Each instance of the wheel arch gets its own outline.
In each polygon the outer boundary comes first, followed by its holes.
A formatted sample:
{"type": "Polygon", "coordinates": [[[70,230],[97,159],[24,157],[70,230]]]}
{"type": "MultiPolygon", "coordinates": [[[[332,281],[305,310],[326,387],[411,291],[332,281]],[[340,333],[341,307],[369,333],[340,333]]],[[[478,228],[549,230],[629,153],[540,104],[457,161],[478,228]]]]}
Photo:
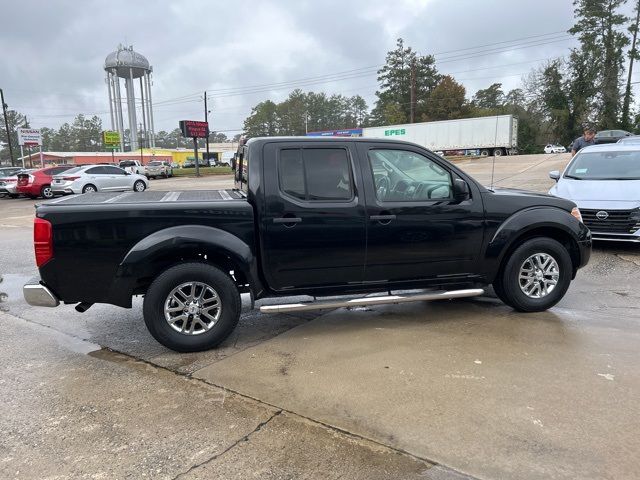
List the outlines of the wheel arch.
{"type": "Polygon", "coordinates": [[[143,294],[156,276],[166,269],[185,262],[198,261],[216,266],[231,276],[241,292],[250,292],[255,295],[263,290],[257,272],[257,262],[251,247],[234,235],[218,228],[198,225],[184,225],[164,229],[156,232],[141,240],[129,250],[118,267],[118,275],[126,286],[117,294],[130,296],[136,294],[143,294]]]}
{"type": "MultiPolygon", "coordinates": [[[[576,273],[582,262],[579,244],[580,235],[583,231],[578,221],[567,212],[559,208],[549,207],[545,208],[536,208],[523,211],[511,217],[501,225],[488,245],[485,254],[485,259],[495,267],[490,269],[493,273],[491,280],[501,273],[505,261],[518,246],[531,238],[544,237],[554,239],[563,245],[569,253],[572,263],[572,278],[575,278],[576,273]]],[[[588,232],[585,226],[584,231],[588,232]]]]}

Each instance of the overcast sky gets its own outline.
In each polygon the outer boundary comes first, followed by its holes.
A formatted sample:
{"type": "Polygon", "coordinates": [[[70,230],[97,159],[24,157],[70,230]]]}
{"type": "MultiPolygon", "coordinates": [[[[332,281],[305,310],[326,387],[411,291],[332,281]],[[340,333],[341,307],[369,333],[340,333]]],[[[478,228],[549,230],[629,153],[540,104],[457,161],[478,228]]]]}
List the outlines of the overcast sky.
{"type": "Polygon", "coordinates": [[[234,135],[254,105],[266,99],[281,101],[295,88],[348,95],[361,94],[371,107],[375,99],[376,67],[384,63],[386,51],[393,49],[398,36],[421,54],[437,54],[437,67],[441,73],[451,73],[467,87],[467,97],[495,82],[502,82],[505,91],[520,85],[522,76],[546,59],[566,55],[576,41],[561,33],[574,24],[572,0],[539,0],[535,2],[500,0],[287,1],[253,1],[217,2],[204,0],[152,1],[97,0],[69,1],[2,0],[0,31],[0,86],[10,107],[27,115],[33,127],[57,127],[80,113],[100,115],[105,128],[110,128],[107,93],[103,70],[104,58],[122,42],[147,57],[154,69],[152,90],[156,130],[173,130],[181,119],[203,119],[202,92],[210,90],[211,129],[234,135]]]}

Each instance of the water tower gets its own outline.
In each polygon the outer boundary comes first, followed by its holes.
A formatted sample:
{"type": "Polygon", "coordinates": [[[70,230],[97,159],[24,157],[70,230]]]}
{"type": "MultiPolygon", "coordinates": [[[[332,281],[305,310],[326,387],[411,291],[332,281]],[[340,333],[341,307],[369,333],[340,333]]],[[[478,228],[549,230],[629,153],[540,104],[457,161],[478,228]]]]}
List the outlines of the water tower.
{"type": "Polygon", "coordinates": [[[153,70],[148,61],[144,56],[134,51],[132,46],[126,47],[120,44],[118,49],[107,56],[105,61],[104,68],[106,72],[109,97],[111,120],[111,129],[120,132],[121,146],[121,151],[124,151],[124,125],[120,79],[124,79],[125,87],[129,129],[131,133],[130,144],[131,151],[139,148],[138,127],[136,115],[136,102],[134,86],[134,80],[139,78],[140,88],[140,100],[142,116],[142,146],[155,147],[154,126],[151,93],[151,74],[153,70]]]}

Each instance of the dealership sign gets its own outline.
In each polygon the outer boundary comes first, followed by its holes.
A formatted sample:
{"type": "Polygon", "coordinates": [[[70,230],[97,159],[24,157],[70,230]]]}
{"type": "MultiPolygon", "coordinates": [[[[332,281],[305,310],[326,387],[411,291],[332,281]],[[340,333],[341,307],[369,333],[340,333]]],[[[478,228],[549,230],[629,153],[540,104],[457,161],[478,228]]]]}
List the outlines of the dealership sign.
{"type": "Polygon", "coordinates": [[[119,132],[115,131],[103,131],[103,146],[107,149],[115,149],[119,148],[120,144],[120,136],[119,132]]]}
{"type": "Polygon", "coordinates": [[[17,128],[19,144],[21,146],[42,146],[42,137],[40,129],[22,128],[17,128]]]}
{"type": "Polygon", "coordinates": [[[208,138],[209,132],[208,123],[203,121],[183,120],[179,122],[179,127],[181,131],[183,136],[189,138],[208,138]]]}

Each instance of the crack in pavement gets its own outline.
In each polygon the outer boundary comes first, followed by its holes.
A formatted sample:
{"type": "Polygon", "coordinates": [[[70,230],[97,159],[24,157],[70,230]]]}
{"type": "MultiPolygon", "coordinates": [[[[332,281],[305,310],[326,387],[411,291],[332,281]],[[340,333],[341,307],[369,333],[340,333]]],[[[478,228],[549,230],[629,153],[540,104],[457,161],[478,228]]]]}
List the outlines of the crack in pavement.
{"type": "Polygon", "coordinates": [[[270,418],[258,424],[255,429],[245,435],[237,440],[224,450],[197,464],[193,465],[187,470],[176,475],[172,480],[176,480],[188,474],[192,471],[200,467],[208,464],[224,455],[242,442],[246,442],[249,441],[249,437],[255,433],[259,432],[261,429],[278,416],[284,412],[280,410],[273,414],[270,418]]]}

